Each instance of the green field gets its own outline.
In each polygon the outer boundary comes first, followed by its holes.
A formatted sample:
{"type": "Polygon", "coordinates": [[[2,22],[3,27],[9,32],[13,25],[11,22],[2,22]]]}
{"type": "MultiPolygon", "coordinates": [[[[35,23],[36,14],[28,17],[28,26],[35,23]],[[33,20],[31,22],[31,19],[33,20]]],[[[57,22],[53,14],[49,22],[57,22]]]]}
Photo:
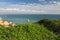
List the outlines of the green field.
{"type": "MultiPolygon", "coordinates": [[[[0,40],[60,40],[60,35],[59,34],[55,34],[53,31],[55,30],[51,30],[44,26],[44,24],[34,23],[32,24],[19,24],[15,26],[3,27],[5,26],[0,26],[0,40]]],[[[49,26],[49,28],[50,28],[50,27],[49,26]]]]}

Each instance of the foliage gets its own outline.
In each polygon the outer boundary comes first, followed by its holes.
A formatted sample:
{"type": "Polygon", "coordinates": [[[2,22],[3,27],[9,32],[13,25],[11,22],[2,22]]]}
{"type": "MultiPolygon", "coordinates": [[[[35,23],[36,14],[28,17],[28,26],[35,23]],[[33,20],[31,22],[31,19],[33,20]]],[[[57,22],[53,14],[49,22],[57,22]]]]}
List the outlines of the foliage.
{"type": "Polygon", "coordinates": [[[36,24],[19,24],[21,25],[7,27],[1,26],[0,27],[0,40],[57,40],[58,39],[56,35],[51,32],[46,28],[42,25],[36,24]]]}
{"type": "Polygon", "coordinates": [[[60,34],[57,35],[59,40],[60,40],[60,34]]]}
{"type": "Polygon", "coordinates": [[[47,30],[48,28],[49,30],[54,32],[56,34],[60,34],[60,20],[54,20],[45,19],[38,21],[39,24],[43,24],[46,28],[47,26],[47,30]]]}

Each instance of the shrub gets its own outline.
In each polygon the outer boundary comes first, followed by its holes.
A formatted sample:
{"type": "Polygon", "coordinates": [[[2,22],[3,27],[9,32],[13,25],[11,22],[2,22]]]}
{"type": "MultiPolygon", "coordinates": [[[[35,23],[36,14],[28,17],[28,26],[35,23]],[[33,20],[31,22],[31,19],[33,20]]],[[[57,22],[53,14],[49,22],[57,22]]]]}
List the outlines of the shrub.
{"type": "Polygon", "coordinates": [[[0,40],[56,40],[57,38],[57,36],[51,32],[49,31],[47,31],[49,30],[42,25],[34,24],[24,24],[20,25],[22,24],[16,26],[12,27],[14,26],[9,27],[5,27],[1,26],[0,29],[0,40]]]}

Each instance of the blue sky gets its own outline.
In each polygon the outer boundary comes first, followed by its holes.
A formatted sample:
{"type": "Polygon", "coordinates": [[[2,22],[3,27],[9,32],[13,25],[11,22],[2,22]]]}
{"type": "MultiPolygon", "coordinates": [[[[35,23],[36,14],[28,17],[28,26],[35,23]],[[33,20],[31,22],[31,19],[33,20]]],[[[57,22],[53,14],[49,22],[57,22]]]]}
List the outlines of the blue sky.
{"type": "Polygon", "coordinates": [[[8,2],[13,4],[17,3],[15,4],[20,3],[35,3],[39,4],[39,3],[43,4],[45,3],[43,2],[48,3],[51,1],[51,2],[54,1],[59,2],[60,0],[0,0],[0,2],[8,2]]]}
{"type": "Polygon", "coordinates": [[[11,13],[16,14],[22,14],[20,13],[27,14],[25,13],[32,14],[60,14],[60,0],[0,0],[0,14],[13,14],[11,13]]]}

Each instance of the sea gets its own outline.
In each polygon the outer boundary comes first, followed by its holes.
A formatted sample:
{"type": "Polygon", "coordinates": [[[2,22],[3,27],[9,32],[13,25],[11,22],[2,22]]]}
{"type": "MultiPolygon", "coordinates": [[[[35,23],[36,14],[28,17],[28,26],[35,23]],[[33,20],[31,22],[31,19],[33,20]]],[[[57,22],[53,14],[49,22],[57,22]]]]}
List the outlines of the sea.
{"type": "Polygon", "coordinates": [[[1,18],[6,21],[10,21],[17,24],[27,24],[29,19],[29,23],[37,22],[38,21],[46,18],[52,20],[60,20],[60,15],[55,15],[57,14],[53,15],[55,14],[51,15],[53,14],[6,14],[4,15],[0,15],[0,19],[1,18]]]}

